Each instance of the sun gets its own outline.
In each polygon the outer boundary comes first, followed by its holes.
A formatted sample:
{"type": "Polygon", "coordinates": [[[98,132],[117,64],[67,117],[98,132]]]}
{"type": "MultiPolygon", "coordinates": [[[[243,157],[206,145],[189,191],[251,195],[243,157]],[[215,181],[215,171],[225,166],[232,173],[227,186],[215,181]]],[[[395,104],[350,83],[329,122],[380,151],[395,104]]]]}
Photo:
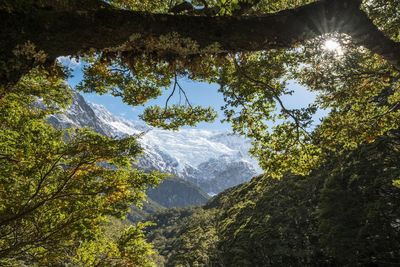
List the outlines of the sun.
{"type": "Polygon", "coordinates": [[[331,52],[335,52],[339,54],[343,53],[342,52],[342,48],[341,45],[337,40],[333,39],[327,39],[323,44],[323,49],[331,52]]]}

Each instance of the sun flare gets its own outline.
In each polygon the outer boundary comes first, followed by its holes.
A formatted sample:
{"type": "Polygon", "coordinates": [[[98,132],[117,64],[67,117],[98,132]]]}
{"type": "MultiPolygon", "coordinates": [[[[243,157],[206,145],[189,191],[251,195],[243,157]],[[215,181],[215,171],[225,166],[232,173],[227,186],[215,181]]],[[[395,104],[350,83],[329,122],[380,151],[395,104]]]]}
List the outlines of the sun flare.
{"type": "Polygon", "coordinates": [[[323,49],[328,51],[333,52],[342,53],[342,49],[341,45],[337,40],[333,39],[327,39],[323,44],[323,49]]]}

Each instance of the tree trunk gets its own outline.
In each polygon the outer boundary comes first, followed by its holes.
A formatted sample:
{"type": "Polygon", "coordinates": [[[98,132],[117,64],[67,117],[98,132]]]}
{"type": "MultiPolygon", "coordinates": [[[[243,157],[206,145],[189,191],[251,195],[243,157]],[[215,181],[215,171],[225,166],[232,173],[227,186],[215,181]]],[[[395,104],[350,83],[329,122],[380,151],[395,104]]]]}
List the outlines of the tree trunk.
{"type": "MultiPolygon", "coordinates": [[[[1,23],[0,36],[0,52],[3,59],[9,57],[16,45],[24,43],[29,40],[47,53],[50,59],[65,55],[76,55],[91,48],[98,49],[112,48],[122,44],[127,41],[132,34],[136,34],[143,41],[150,37],[154,38],[173,32],[196,41],[201,48],[217,43],[219,44],[219,52],[226,52],[253,51],[292,46],[303,41],[323,34],[336,32],[350,35],[357,44],[365,47],[387,59],[394,67],[400,70],[400,45],[383,34],[359,8],[359,0],[323,0],[295,9],[282,11],[277,13],[263,16],[226,16],[216,17],[156,14],[113,9],[109,7],[81,10],[72,9],[60,10],[52,8],[32,7],[29,12],[17,12],[0,10],[1,23]]],[[[1,79],[7,78],[2,75],[1,79]]]]}

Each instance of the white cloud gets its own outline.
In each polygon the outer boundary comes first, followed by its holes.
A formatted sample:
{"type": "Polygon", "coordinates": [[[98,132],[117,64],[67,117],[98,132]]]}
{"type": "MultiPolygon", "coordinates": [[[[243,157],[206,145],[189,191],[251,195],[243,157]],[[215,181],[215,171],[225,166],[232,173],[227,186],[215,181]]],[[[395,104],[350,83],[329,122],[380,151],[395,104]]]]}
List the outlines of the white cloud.
{"type": "Polygon", "coordinates": [[[63,65],[74,70],[75,69],[79,68],[81,65],[81,61],[77,60],[79,59],[68,57],[70,56],[61,56],[56,59],[63,65]]]}

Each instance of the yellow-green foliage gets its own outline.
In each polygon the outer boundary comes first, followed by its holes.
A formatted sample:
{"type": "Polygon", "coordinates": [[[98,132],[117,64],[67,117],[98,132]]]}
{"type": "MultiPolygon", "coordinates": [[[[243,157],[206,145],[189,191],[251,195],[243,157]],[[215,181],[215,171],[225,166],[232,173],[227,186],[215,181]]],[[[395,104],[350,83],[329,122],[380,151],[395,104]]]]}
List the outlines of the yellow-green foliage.
{"type": "Polygon", "coordinates": [[[158,106],[156,106],[146,109],[141,118],[146,121],[149,125],[157,127],[161,127],[165,129],[169,129],[176,130],[183,125],[194,126],[200,121],[208,122],[212,121],[217,117],[216,112],[209,108],[203,108],[199,106],[191,107],[193,106],[182,106],[174,105],[164,109],[158,106]]]}
{"type": "Polygon", "coordinates": [[[117,262],[126,262],[126,266],[148,265],[151,248],[145,241],[141,233],[142,226],[127,228],[114,241],[103,235],[104,227],[110,217],[123,218],[132,203],[139,204],[144,197],[147,186],[157,184],[161,176],[156,173],[144,173],[132,168],[132,163],[142,151],[134,136],[117,140],[102,136],[87,129],[56,130],[46,120],[47,116],[67,106],[71,92],[62,79],[52,76],[48,72],[34,69],[0,99],[0,265],[54,266],[60,263],[66,263],[86,257],[81,255],[82,251],[87,249],[90,262],[91,249],[97,253],[111,256],[117,262]]]}
{"type": "Polygon", "coordinates": [[[154,253],[151,245],[147,243],[144,235],[142,229],[148,225],[141,223],[136,226],[123,226],[114,223],[106,226],[104,233],[94,240],[89,240],[82,242],[76,251],[76,255],[73,257],[72,261],[74,265],[83,267],[88,266],[135,266],[152,267],[156,265],[151,261],[151,257],[154,253]]]}

